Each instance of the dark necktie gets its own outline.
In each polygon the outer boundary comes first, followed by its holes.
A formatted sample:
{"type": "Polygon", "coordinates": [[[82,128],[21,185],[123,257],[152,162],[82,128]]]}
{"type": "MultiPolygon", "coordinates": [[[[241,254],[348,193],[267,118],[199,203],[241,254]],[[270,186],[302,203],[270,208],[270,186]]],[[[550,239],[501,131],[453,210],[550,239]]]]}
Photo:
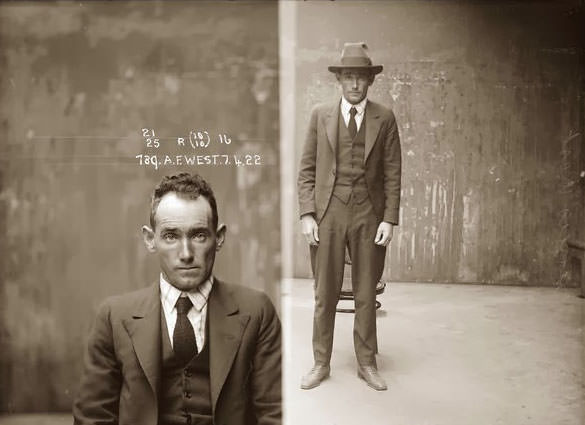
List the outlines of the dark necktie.
{"type": "Polygon", "coordinates": [[[351,107],[350,111],[350,119],[348,125],[348,130],[351,138],[354,139],[357,133],[357,126],[355,118],[355,116],[357,113],[357,111],[355,107],[351,107]]]}
{"type": "Polygon", "coordinates": [[[198,351],[194,330],[187,316],[187,314],[193,305],[191,301],[188,297],[179,297],[176,304],[177,312],[177,319],[173,334],[173,346],[176,357],[184,364],[188,363],[197,353],[198,351]]]}

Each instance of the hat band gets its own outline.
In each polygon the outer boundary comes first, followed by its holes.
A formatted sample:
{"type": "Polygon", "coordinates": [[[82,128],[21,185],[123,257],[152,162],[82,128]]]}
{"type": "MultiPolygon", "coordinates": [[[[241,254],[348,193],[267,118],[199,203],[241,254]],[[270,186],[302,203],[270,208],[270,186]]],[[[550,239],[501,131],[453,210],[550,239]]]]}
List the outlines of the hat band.
{"type": "Polygon", "coordinates": [[[372,64],[371,60],[369,58],[365,57],[347,57],[347,56],[341,58],[341,65],[350,67],[353,66],[361,67],[362,66],[371,66],[372,64]]]}

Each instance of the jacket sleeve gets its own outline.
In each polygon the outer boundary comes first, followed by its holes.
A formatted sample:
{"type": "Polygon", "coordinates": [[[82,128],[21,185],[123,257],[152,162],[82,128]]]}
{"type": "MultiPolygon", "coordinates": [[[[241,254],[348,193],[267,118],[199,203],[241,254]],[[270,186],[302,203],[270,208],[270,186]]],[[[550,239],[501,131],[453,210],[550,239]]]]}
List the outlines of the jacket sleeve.
{"type": "Polygon", "coordinates": [[[84,360],[84,370],[78,395],[73,406],[74,425],[107,424],[118,424],[118,411],[122,378],[120,365],[115,355],[109,305],[105,302],[98,310],[94,325],[89,337],[88,346],[84,360]]]}
{"type": "Polygon", "coordinates": [[[262,309],[257,343],[253,361],[253,369],[251,379],[252,398],[258,425],[280,425],[282,421],[281,372],[281,325],[273,304],[266,295],[262,294],[264,300],[262,309]]]}
{"type": "Polygon", "coordinates": [[[390,112],[384,143],[384,192],[385,196],[384,215],[384,221],[397,225],[399,222],[399,213],[401,186],[401,150],[399,134],[394,114],[390,112]]]}
{"type": "Polygon", "coordinates": [[[300,164],[297,185],[298,183],[299,216],[316,212],[315,199],[315,186],[316,166],[317,144],[317,132],[318,112],[316,107],[312,112],[309,125],[305,139],[300,164]]]}

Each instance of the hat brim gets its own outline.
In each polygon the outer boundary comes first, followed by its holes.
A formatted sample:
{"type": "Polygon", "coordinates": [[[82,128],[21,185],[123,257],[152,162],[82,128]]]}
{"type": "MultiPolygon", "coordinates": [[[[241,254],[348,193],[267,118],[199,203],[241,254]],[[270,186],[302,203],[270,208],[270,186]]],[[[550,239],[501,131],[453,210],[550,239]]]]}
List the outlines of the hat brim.
{"type": "Polygon", "coordinates": [[[383,70],[383,66],[381,65],[370,65],[356,66],[332,65],[333,66],[328,66],[328,70],[333,73],[339,72],[343,70],[344,69],[361,69],[359,70],[365,69],[370,70],[373,74],[377,74],[381,72],[383,70]]]}

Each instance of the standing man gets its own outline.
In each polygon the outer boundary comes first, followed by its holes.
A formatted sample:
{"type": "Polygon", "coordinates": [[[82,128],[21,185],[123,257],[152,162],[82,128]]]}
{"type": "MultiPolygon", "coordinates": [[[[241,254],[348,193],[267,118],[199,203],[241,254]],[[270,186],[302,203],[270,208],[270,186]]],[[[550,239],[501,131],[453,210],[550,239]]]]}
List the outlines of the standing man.
{"type": "Polygon", "coordinates": [[[367,99],[367,93],[376,75],[382,71],[382,65],[372,65],[365,43],[345,43],[339,64],[327,67],[336,77],[343,91],[341,100],[317,106],[312,113],[301,160],[298,181],[298,190],[302,231],[310,246],[311,262],[315,279],[315,307],[313,327],[314,367],[302,379],[301,388],[308,389],[318,386],[322,380],[329,376],[336,310],[343,279],[345,248],[349,249],[352,265],[352,285],[355,298],[354,346],[358,364],[357,373],[371,387],[377,390],[387,390],[386,382],[378,373],[375,356],[377,344],[375,296],[376,286],[383,273],[386,248],[392,237],[394,226],[398,224],[401,180],[401,155],[399,135],[394,115],[390,109],[367,99]]]}
{"type": "Polygon", "coordinates": [[[99,309],[94,327],[90,335],[81,387],[73,408],[74,423],[81,425],[179,425],[281,425],[281,336],[280,323],[273,306],[265,294],[240,286],[225,283],[214,277],[213,268],[216,253],[224,243],[226,227],[218,222],[216,201],[211,188],[200,176],[182,173],[164,178],[153,192],[149,226],[143,226],[142,233],[147,249],[158,257],[161,272],[158,281],[150,287],[106,300],[99,309]]]}

